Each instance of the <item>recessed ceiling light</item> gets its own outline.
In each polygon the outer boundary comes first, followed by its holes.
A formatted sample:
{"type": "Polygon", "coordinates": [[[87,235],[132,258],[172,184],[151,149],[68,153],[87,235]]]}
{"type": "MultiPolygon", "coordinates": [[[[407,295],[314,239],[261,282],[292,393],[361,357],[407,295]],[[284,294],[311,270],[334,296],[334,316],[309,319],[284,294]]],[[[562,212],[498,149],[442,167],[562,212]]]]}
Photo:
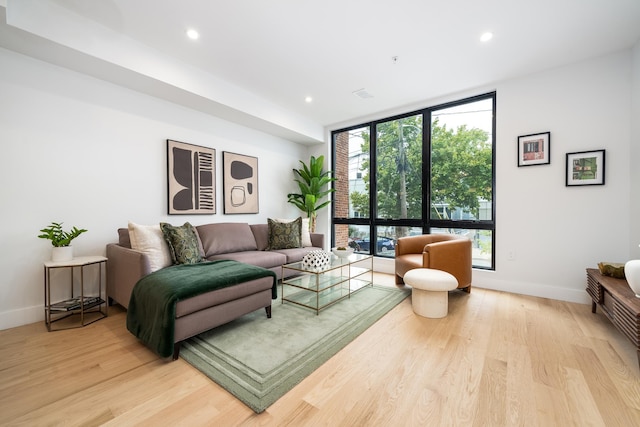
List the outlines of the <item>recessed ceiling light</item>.
{"type": "Polygon", "coordinates": [[[194,29],[188,29],[186,32],[187,36],[191,39],[193,40],[197,40],[199,37],[199,33],[194,29]]]}
{"type": "Polygon", "coordinates": [[[306,96],[305,98],[305,102],[307,103],[311,103],[313,100],[314,99],[310,96],[306,96]]]}
{"type": "Polygon", "coordinates": [[[486,32],[481,35],[480,39],[482,42],[486,42],[492,39],[493,37],[493,33],[489,32],[486,32]]]}

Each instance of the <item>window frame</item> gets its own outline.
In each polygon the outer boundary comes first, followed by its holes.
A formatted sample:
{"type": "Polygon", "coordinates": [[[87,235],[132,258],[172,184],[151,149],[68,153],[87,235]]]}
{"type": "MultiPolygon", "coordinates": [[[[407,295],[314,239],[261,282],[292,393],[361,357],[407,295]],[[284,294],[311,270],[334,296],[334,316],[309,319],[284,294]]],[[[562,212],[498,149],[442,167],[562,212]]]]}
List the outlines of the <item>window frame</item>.
{"type": "MultiPolygon", "coordinates": [[[[496,128],[497,93],[495,91],[405,113],[370,121],[331,131],[332,157],[332,165],[336,165],[336,135],[346,132],[368,127],[370,136],[369,159],[369,218],[344,218],[335,216],[336,192],[332,192],[331,225],[331,245],[335,247],[335,226],[343,224],[350,225],[369,226],[370,242],[377,242],[378,236],[375,230],[379,227],[415,227],[422,228],[423,234],[429,234],[432,229],[442,228],[480,230],[487,230],[491,232],[491,266],[474,265],[473,268],[489,270],[495,270],[495,255],[496,229],[495,225],[496,209],[496,128]],[[490,138],[492,153],[491,165],[492,169],[491,186],[492,184],[491,219],[462,220],[446,219],[430,219],[431,183],[431,133],[432,113],[444,109],[480,101],[492,98],[492,132],[490,138]],[[377,168],[377,125],[382,123],[422,114],[422,193],[422,218],[405,219],[381,218],[377,217],[377,185],[375,172],[377,168]]],[[[370,244],[370,253],[376,256],[381,256],[377,252],[377,245],[370,244]]]]}

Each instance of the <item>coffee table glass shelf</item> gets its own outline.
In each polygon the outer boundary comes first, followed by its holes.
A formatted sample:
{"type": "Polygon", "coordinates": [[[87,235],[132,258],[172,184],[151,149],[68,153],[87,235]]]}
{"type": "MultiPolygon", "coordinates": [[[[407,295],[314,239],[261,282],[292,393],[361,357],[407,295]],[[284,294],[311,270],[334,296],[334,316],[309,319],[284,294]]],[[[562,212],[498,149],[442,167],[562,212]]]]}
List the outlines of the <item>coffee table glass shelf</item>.
{"type": "Polygon", "coordinates": [[[323,309],[349,296],[353,293],[367,286],[373,286],[373,259],[371,255],[354,254],[348,257],[341,258],[333,255],[329,264],[319,269],[315,269],[304,267],[301,262],[286,264],[282,266],[282,303],[288,302],[300,305],[315,310],[317,315],[323,309]],[[285,279],[285,270],[292,270],[299,273],[285,279]]]}

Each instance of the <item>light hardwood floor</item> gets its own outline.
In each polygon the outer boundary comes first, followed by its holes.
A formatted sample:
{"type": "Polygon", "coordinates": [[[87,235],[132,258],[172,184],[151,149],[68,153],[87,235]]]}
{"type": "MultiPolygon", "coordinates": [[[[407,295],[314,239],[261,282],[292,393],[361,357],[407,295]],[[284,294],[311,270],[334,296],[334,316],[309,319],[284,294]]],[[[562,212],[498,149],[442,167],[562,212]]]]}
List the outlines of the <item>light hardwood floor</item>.
{"type": "MultiPolygon", "coordinates": [[[[172,362],[160,360],[126,331],[124,310],[112,306],[109,317],[83,328],[48,333],[42,322],[0,332],[0,425],[57,426],[129,425],[170,426],[448,426],[640,426],[640,376],[635,349],[600,312],[592,314],[589,306],[474,288],[470,294],[458,291],[449,294],[449,315],[442,319],[424,319],[413,314],[409,297],[263,413],[256,414],[183,360],[172,362]]],[[[377,275],[376,281],[394,286],[392,276],[377,275]]]]}

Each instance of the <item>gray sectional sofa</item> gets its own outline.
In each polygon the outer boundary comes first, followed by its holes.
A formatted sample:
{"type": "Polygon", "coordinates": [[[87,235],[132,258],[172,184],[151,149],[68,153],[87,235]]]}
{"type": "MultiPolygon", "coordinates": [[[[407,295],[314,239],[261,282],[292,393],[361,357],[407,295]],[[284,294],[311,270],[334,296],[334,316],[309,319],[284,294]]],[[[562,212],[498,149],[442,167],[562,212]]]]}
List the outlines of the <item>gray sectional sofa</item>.
{"type": "MultiPolygon", "coordinates": [[[[313,250],[324,249],[324,234],[310,233],[311,246],[283,249],[268,250],[270,228],[267,224],[227,223],[212,223],[195,227],[200,244],[201,255],[208,261],[227,259],[257,266],[273,271],[280,280],[283,264],[300,261],[304,255],[313,250]]],[[[263,307],[267,310],[267,316],[270,317],[273,278],[264,278],[212,291],[178,302],[176,311],[173,359],[177,359],[181,341],[263,307]]],[[[107,291],[109,300],[127,308],[134,287],[138,280],[152,272],[150,257],[145,253],[132,249],[128,228],[118,229],[119,242],[107,244],[107,291]]]]}
{"type": "MultiPolygon", "coordinates": [[[[288,263],[300,261],[305,254],[312,250],[324,249],[324,234],[311,233],[311,239],[312,247],[306,247],[289,249],[267,250],[269,238],[269,229],[267,224],[228,223],[212,223],[195,227],[202,245],[203,257],[208,260],[225,259],[230,259],[265,268],[274,271],[279,280],[282,272],[281,265],[288,263]]],[[[131,249],[131,243],[128,228],[122,228],[118,230],[119,242],[107,245],[108,270],[107,279],[108,298],[126,308],[128,304],[132,289],[139,279],[151,272],[149,259],[145,254],[131,249]]]]}

